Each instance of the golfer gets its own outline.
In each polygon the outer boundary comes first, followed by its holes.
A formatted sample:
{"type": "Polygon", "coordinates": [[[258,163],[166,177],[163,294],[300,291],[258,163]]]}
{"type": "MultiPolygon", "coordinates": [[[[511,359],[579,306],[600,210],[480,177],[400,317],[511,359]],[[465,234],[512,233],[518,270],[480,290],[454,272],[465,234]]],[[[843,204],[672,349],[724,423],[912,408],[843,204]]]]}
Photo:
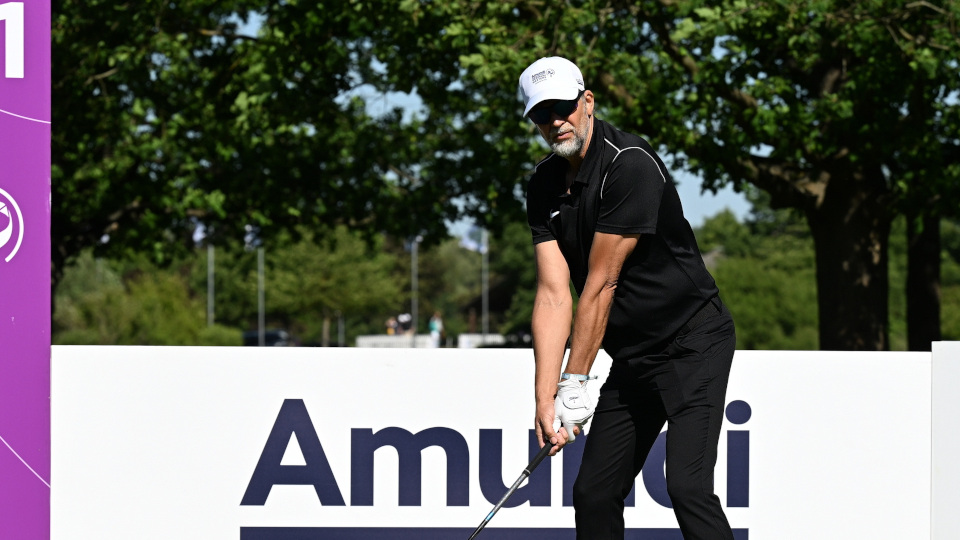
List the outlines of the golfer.
{"type": "Polygon", "coordinates": [[[586,420],[593,419],[573,493],[578,540],[622,539],[624,535],[624,500],[665,422],[667,489],[685,540],[733,539],[732,532],[712,486],[727,383],[735,346],[735,326],[703,261],[669,173],[649,143],[637,135],[621,131],[595,116],[595,95],[585,87],[580,68],[562,57],[539,58],[522,73],[519,83],[524,112],[553,151],[537,166],[528,186],[527,211],[535,248],[537,287],[532,317],[535,360],[536,430],[543,444],[552,444],[556,452],[579,433],[586,420]],[[585,389],[593,363],[601,345],[614,361],[595,407],[585,389]],[[560,372],[572,322],[572,339],[565,371],[560,372]],[[571,280],[580,300],[572,317],[571,280]],[[562,427],[555,431],[554,419],[559,417],[562,427]]]}

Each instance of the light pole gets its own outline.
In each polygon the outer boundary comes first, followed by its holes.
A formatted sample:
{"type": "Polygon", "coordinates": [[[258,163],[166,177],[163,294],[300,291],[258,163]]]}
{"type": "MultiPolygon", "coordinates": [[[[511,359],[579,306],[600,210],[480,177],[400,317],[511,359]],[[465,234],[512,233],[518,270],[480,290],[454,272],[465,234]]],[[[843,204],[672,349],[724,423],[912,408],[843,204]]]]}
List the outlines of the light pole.
{"type": "Polygon", "coordinates": [[[417,235],[413,240],[411,248],[411,310],[412,322],[411,320],[412,336],[411,347],[416,347],[416,339],[418,328],[418,245],[423,239],[421,235],[417,235]]]}
{"type": "Polygon", "coordinates": [[[214,258],[215,260],[214,247],[212,244],[208,244],[207,250],[208,260],[207,274],[208,294],[207,319],[208,326],[213,326],[215,321],[214,314],[214,258]]]}
{"type": "Polygon", "coordinates": [[[264,268],[264,248],[259,247],[257,251],[258,255],[258,346],[265,347],[265,313],[264,268]]]}
{"type": "Polygon", "coordinates": [[[489,290],[488,247],[488,234],[486,229],[482,227],[481,232],[481,284],[482,292],[481,296],[482,304],[481,324],[482,338],[482,344],[486,344],[489,327],[489,290]]]}

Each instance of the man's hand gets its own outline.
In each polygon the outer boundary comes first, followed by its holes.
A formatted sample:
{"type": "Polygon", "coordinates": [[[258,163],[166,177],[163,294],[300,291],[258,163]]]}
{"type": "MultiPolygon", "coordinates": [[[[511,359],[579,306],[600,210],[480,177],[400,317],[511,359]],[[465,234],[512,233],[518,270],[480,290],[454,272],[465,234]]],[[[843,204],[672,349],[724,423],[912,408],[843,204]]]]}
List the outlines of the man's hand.
{"type": "Polygon", "coordinates": [[[557,417],[553,401],[545,401],[537,405],[535,424],[536,437],[546,445],[554,446],[549,455],[553,456],[557,454],[567,442],[568,434],[565,428],[560,427],[558,431],[555,427],[557,417]]]}
{"type": "Polygon", "coordinates": [[[566,431],[567,438],[566,442],[571,444],[575,439],[575,435],[579,435],[585,423],[593,416],[595,407],[590,396],[586,390],[586,380],[582,383],[574,379],[567,379],[559,382],[555,406],[556,415],[559,419],[562,426],[561,430],[566,431]]]}

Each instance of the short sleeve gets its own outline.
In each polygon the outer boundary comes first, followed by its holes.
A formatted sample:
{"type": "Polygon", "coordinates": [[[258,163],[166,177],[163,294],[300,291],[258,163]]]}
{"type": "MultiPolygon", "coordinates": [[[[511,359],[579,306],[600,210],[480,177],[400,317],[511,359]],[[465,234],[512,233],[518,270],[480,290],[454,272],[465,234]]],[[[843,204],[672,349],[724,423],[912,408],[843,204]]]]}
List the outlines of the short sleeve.
{"type": "Polygon", "coordinates": [[[533,244],[537,244],[555,239],[548,226],[549,210],[549,198],[543,186],[543,184],[537,176],[533,176],[528,186],[526,203],[527,219],[532,235],[533,244]]]}
{"type": "Polygon", "coordinates": [[[658,215],[666,181],[666,173],[662,171],[654,157],[642,148],[634,147],[622,150],[611,164],[603,180],[597,226],[596,231],[614,234],[652,234],[657,231],[658,215]]]}

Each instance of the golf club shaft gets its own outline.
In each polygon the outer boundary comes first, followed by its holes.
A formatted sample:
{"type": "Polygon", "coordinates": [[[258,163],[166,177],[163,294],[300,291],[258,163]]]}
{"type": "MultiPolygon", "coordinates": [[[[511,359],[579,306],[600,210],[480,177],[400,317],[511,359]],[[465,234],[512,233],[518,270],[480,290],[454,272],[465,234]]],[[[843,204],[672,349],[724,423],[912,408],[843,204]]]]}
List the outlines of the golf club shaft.
{"type": "Polygon", "coordinates": [[[508,499],[519,487],[524,480],[529,477],[540,463],[549,453],[553,445],[547,443],[541,449],[506,493],[495,506],[469,538],[468,540],[473,540],[483,529],[508,499]]]}

